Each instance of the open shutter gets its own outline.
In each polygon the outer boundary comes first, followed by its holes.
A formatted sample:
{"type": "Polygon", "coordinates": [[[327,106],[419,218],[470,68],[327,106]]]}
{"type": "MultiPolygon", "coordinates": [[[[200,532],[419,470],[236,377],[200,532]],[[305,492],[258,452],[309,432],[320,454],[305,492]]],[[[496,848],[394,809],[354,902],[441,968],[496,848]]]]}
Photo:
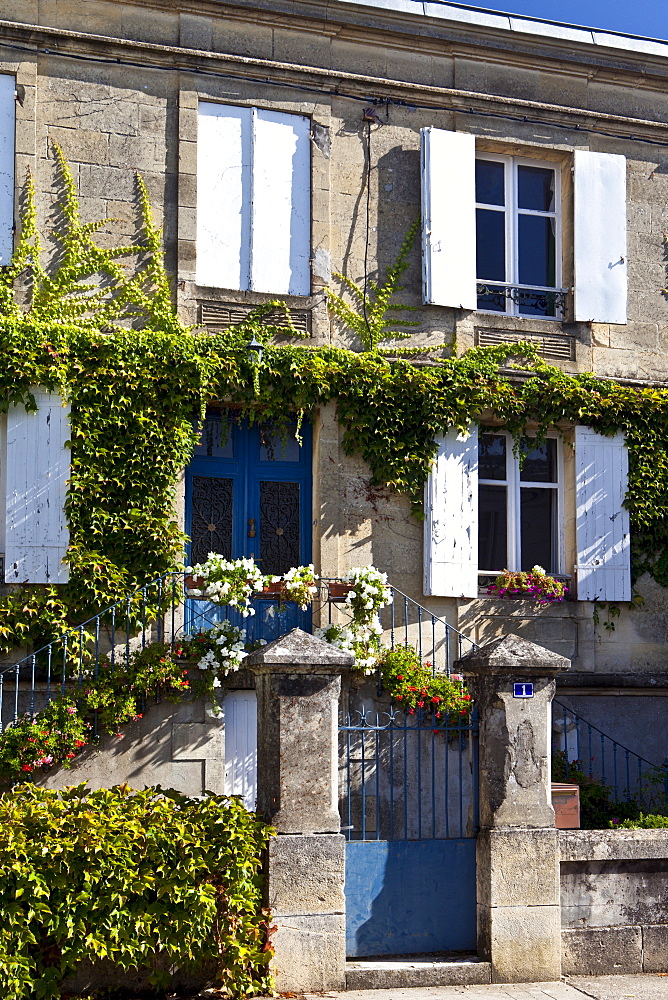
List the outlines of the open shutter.
{"type": "Polygon", "coordinates": [[[628,454],[623,434],[619,433],[612,437],[605,437],[587,427],[577,426],[575,436],[576,486],[577,594],[578,600],[627,601],[631,598],[629,514],[623,505],[628,486],[628,454]]]}
{"type": "Polygon", "coordinates": [[[69,407],[64,407],[59,394],[38,390],[33,393],[39,410],[28,413],[23,406],[10,407],[7,417],[6,513],[5,583],[65,584],[69,577],[68,567],[63,562],[68,547],[69,535],[64,508],[70,468],[70,452],[65,443],[69,438],[69,407]]]}
{"type": "Polygon", "coordinates": [[[300,115],[252,109],[252,146],[253,152],[251,242],[251,290],[276,294],[309,295],[311,291],[310,270],[310,120],[300,115]]]}
{"type": "Polygon", "coordinates": [[[468,437],[453,429],[438,440],[438,452],[434,469],[430,475],[425,490],[424,569],[424,594],[430,596],[475,598],[478,593],[478,433],[476,425],[472,425],[468,437]]]}
{"type": "Polygon", "coordinates": [[[422,234],[423,303],[475,310],[477,306],[476,281],[475,152],[475,137],[469,134],[430,128],[421,129],[422,234]]]}
{"type": "Polygon", "coordinates": [[[626,210],[626,158],[621,155],[577,150],[574,154],[574,219],[575,321],[623,324],[627,321],[627,233],[626,210]]]}
{"type": "Polygon", "coordinates": [[[14,202],[15,119],[15,76],[0,75],[0,266],[5,266],[9,264],[13,252],[14,202]]]}

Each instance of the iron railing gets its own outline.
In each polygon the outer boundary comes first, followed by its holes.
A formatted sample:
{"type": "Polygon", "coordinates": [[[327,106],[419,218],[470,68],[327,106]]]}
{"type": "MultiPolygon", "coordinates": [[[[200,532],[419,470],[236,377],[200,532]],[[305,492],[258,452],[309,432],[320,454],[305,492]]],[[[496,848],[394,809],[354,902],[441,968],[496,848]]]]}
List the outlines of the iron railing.
{"type": "MultiPolygon", "coordinates": [[[[179,637],[205,630],[224,619],[246,630],[247,641],[272,641],[297,626],[311,632],[314,625],[343,624],[349,619],[341,596],[337,596],[330,580],[321,581],[319,592],[312,609],[302,613],[294,604],[279,605],[275,598],[258,595],[252,600],[253,615],[246,618],[232,608],[189,598],[184,586],[184,571],[164,574],[12,664],[0,669],[0,730],[26,714],[33,717],[57,695],[82,687],[87,678],[96,678],[102,670],[114,670],[117,665],[128,663],[133,652],[154,641],[174,644],[179,637]]],[[[394,648],[399,645],[413,646],[424,661],[430,662],[434,671],[450,672],[452,662],[469,649],[475,647],[473,642],[442,619],[394,588],[390,588],[393,602],[380,613],[383,627],[382,645],[394,648]]]]}
{"type": "Polygon", "coordinates": [[[348,714],[340,724],[339,788],[342,831],[348,840],[413,840],[461,838],[475,836],[478,826],[478,723],[475,711],[469,719],[453,724],[445,720],[435,720],[431,714],[422,712],[413,716],[391,708],[386,712],[368,712],[364,710],[348,714]]]}
{"type": "Polygon", "coordinates": [[[570,780],[570,771],[576,767],[592,778],[598,780],[610,790],[610,799],[615,802],[634,802],[645,811],[659,809],[664,810],[668,805],[668,759],[661,765],[656,765],[624,746],[556,699],[553,703],[553,741],[554,749],[563,753],[566,781],[570,780]]]}

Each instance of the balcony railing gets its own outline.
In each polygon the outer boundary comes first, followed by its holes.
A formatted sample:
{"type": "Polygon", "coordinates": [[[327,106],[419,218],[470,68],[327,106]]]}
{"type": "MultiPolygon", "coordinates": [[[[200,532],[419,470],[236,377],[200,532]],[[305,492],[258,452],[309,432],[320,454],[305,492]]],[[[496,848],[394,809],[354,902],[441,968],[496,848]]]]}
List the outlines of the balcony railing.
{"type": "MultiPolygon", "coordinates": [[[[33,717],[54,698],[67,692],[74,696],[89,678],[128,663],[132,654],[153,642],[177,643],[180,638],[205,630],[225,619],[244,629],[249,641],[270,641],[299,626],[310,633],[316,627],[349,622],[341,581],[322,580],[313,606],[304,612],[291,603],[281,606],[274,597],[258,595],[251,601],[254,614],[244,619],[235,609],[187,597],[184,572],[173,572],[154,580],[9,666],[0,669],[0,730],[27,714],[33,717]]],[[[414,647],[424,663],[430,663],[432,671],[450,673],[455,660],[476,645],[441,617],[391,586],[392,600],[380,613],[382,629],[381,644],[384,648],[414,647]]]]}

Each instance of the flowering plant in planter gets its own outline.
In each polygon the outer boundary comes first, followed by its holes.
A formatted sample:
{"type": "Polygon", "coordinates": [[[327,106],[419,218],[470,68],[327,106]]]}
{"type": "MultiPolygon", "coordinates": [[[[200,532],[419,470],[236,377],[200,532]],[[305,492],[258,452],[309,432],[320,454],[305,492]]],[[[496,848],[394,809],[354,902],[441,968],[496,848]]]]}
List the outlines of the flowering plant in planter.
{"type": "Polygon", "coordinates": [[[381,653],[379,664],[384,687],[398,707],[411,716],[420,712],[429,713],[440,724],[448,723],[455,725],[467,720],[472,706],[471,696],[467,693],[462,682],[441,673],[433,674],[429,660],[423,666],[415,649],[408,647],[396,647],[381,653]]]}
{"type": "Polygon", "coordinates": [[[25,779],[37,769],[59,764],[69,767],[76,754],[91,741],[90,726],[79,713],[73,699],[60,697],[50,702],[44,710],[34,719],[28,713],[3,731],[0,743],[0,780],[4,783],[14,780],[18,777],[25,779]]]}
{"type": "Polygon", "coordinates": [[[316,581],[319,578],[315,575],[313,563],[305,566],[293,567],[282,577],[285,587],[285,598],[296,603],[302,610],[306,610],[318,592],[316,581]]]}
{"type": "Polygon", "coordinates": [[[197,668],[201,671],[212,671],[212,688],[220,687],[222,678],[231,673],[238,671],[244,658],[248,655],[246,648],[246,631],[235,626],[226,620],[195,635],[185,644],[185,654],[197,659],[197,668]]]}
{"type": "Polygon", "coordinates": [[[351,620],[345,624],[333,624],[323,629],[316,629],[313,634],[339,647],[353,652],[355,656],[355,667],[367,674],[371,674],[376,667],[380,653],[380,638],[383,632],[379,617],[379,611],[392,600],[392,592],[387,583],[387,575],[370,566],[352,568],[343,579],[348,588],[342,608],[351,614],[351,620]]]}
{"type": "Polygon", "coordinates": [[[543,568],[537,565],[528,572],[517,572],[504,570],[487,589],[487,594],[505,598],[518,599],[525,598],[534,600],[544,605],[564,600],[569,588],[562,582],[547,574],[543,568]]]}
{"type": "Polygon", "coordinates": [[[186,569],[187,573],[202,581],[201,586],[190,589],[190,597],[207,600],[216,604],[234,607],[245,617],[255,614],[255,610],[251,605],[251,598],[273,579],[263,575],[252,558],[244,558],[233,560],[226,560],[223,555],[211,552],[205,562],[186,569]]]}

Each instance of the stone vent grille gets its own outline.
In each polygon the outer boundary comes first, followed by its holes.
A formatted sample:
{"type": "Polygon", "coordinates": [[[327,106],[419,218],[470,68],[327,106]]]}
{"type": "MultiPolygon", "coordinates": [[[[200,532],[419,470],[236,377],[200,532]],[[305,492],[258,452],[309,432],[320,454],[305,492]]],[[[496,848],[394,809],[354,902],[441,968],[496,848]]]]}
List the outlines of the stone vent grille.
{"type": "Polygon", "coordinates": [[[539,352],[543,357],[557,360],[570,361],[575,360],[575,341],[572,336],[563,334],[543,335],[532,333],[523,334],[494,330],[476,330],[475,341],[477,346],[495,346],[506,343],[513,343],[521,341],[526,341],[538,344],[539,352]]]}
{"type": "MultiPolygon", "coordinates": [[[[212,330],[223,330],[244,321],[251,312],[258,307],[242,304],[218,302],[200,302],[200,324],[212,330]]],[[[311,336],[311,314],[309,310],[289,309],[294,326],[298,332],[311,336]]],[[[273,324],[279,326],[287,326],[285,314],[280,310],[275,310],[262,318],[262,324],[273,324]]]]}

